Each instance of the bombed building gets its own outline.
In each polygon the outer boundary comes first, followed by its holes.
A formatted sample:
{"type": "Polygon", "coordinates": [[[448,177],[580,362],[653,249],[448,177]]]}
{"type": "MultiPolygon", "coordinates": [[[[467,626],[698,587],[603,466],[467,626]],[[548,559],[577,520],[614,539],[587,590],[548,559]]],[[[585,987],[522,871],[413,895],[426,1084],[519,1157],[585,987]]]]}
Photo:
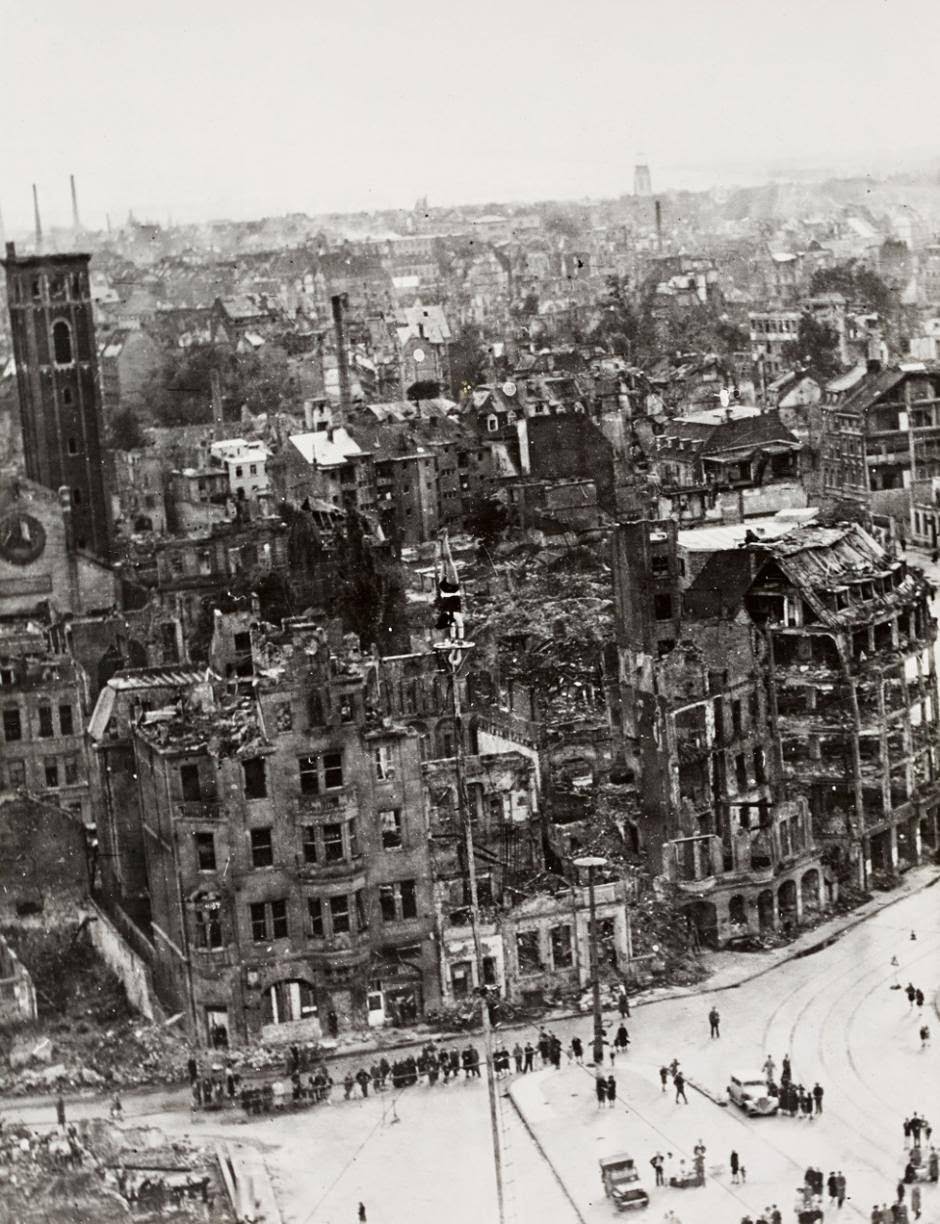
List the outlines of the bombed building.
{"type": "Polygon", "coordinates": [[[623,767],[633,773],[641,799],[641,842],[654,868],[674,885],[702,941],[718,945],[737,934],[794,926],[834,898],[840,880],[866,887],[877,871],[889,877],[920,859],[923,841],[936,846],[936,754],[928,730],[935,719],[934,624],[928,609],[928,583],[855,524],[826,528],[775,519],[765,529],[725,528],[680,533],[672,520],[622,524],[614,540],[614,565],[619,674],[612,688],[612,711],[623,767]]]}

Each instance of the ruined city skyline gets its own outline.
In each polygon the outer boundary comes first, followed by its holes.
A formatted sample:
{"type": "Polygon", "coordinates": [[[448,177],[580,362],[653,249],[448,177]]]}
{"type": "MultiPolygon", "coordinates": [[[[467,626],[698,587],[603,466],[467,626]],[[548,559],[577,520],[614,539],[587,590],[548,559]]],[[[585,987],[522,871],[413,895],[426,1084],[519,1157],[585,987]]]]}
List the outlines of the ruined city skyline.
{"type": "Polygon", "coordinates": [[[22,48],[0,85],[9,116],[0,202],[9,234],[31,226],[30,184],[37,182],[50,227],[68,223],[68,174],[80,176],[84,224],[103,230],[107,213],[118,223],[129,212],[164,223],[169,215],[189,221],[410,207],[417,194],[442,204],[606,198],[629,191],[635,161],[651,163],[655,191],[757,184],[772,179],[936,171],[929,70],[917,71],[940,31],[935,8],[918,0],[893,6],[904,28],[916,34],[898,54],[886,36],[884,6],[872,0],[853,6],[850,27],[837,4],[823,9],[800,0],[787,21],[760,28],[736,2],[700,7],[677,1],[652,10],[592,0],[572,31],[563,8],[521,0],[507,12],[490,3],[436,17],[359,4],[333,15],[288,2],[258,14],[242,3],[186,9],[171,2],[128,29],[114,4],[98,4],[92,14],[61,11],[53,24],[13,3],[2,5],[8,44],[22,48]],[[906,99],[902,125],[880,99],[892,94],[906,99]],[[42,105],[23,107],[21,98],[41,81],[42,105]],[[82,123],[61,123],[80,94],[82,123]]]}

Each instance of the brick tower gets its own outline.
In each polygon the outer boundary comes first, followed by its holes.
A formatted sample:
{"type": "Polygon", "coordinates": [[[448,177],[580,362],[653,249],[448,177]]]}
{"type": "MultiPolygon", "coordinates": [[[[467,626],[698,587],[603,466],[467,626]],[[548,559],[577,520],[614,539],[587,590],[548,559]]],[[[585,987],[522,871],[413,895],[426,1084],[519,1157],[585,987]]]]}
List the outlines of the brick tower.
{"type": "Polygon", "coordinates": [[[64,486],[70,490],[75,547],[109,559],[110,517],[104,470],[102,413],[96,344],[88,275],[89,254],[74,254],[17,256],[13,243],[7,243],[4,261],[27,477],[55,491],[64,486]]]}

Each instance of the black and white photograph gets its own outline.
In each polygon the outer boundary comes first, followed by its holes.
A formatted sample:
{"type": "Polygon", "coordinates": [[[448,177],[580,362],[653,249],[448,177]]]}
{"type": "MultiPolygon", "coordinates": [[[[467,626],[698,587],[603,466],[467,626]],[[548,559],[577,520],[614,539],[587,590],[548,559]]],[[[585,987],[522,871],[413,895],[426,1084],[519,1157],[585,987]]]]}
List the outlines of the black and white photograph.
{"type": "Polygon", "coordinates": [[[0,0],[0,1187],[0,1224],[613,1224],[940,1224],[940,750],[940,59],[937,0],[660,0],[480,0],[435,10],[376,0],[163,0],[153,5],[0,0]]]}

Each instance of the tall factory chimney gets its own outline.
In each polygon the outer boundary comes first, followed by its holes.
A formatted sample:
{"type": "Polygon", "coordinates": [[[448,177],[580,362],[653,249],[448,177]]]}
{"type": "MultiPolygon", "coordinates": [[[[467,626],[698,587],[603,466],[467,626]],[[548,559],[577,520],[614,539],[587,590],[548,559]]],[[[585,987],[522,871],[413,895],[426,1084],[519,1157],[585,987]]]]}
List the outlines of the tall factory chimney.
{"type": "Polygon", "coordinates": [[[331,305],[337,356],[340,398],[340,409],[343,416],[343,424],[347,423],[346,418],[351,403],[345,326],[345,310],[347,303],[346,294],[337,294],[331,296],[331,305]]]}
{"type": "Polygon", "coordinates": [[[43,239],[41,221],[39,207],[37,187],[35,183],[32,186],[34,210],[35,244],[37,255],[42,252],[43,239]]]}
{"type": "Polygon", "coordinates": [[[655,220],[656,232],[657,252],[661,254],[663,245],[662,240],[662,208],[660,199],[656,199],[655,204],[655,220]]]}
{"type": "Polygon", "coordinates": [[[70,187],[72,211],[72,222],[73,234],[78,235],[81,231],[81,227],[79,215],[76,184],[74,174],[70,174],[70,187]]]}

